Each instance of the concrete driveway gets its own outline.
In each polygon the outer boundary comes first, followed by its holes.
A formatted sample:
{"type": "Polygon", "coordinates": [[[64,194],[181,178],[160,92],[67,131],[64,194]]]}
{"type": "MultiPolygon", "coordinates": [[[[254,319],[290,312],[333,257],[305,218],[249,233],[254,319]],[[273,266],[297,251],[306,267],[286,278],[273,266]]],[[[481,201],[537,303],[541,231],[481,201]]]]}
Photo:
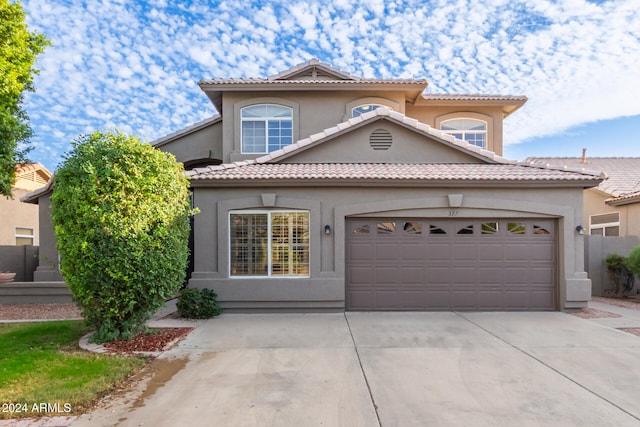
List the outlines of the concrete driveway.
{"type": "Polygon", "coordinates": [[[387,313],[305,314],[226,314],[201,324],[186,340],[154,363],[177,363],[180,368],[164,385],[140,391],[139,396],[112,402],[108,408],[81,417],[72,425],[189,426],[444,426],[640,426],[640,338],[591,321],[560,313],[387,313]]]}

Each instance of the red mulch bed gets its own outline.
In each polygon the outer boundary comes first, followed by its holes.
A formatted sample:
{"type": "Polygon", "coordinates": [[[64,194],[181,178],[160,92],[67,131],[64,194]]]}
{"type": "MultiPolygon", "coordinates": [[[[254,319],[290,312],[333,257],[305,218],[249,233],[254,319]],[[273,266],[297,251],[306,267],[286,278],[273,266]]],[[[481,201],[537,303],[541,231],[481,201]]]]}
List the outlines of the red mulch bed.
{"type": "Polygon", "coordinates": [[[127,341],[117,340],[103,344],[104,347],[114,352],[119,353],[150,352],[156,352],[165,351],[172,347],[189,334],[195,328],[189,327],[181,327],[177,328],[153,328],[134,337],[127,341]]]}

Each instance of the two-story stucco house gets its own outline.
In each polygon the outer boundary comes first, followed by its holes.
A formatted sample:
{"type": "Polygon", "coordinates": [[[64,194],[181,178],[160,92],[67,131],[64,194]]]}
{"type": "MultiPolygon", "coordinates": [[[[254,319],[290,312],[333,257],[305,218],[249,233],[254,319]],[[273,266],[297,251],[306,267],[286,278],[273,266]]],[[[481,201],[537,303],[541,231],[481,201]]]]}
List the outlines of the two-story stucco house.
{"type": "MultiPolygon", "coordinates": [[[[315,59],[268,78],[218,79],[200,81],[200,86],[220,114],[153,142],[158,149],[173,153],[186,166],[192,184],[194,205],[202,211],[194,219],[193,269],[188,286],[214,289],[225,309],[264,310],[557,310],[585,307],[592,289],[583,267],[583,237],[575,229],[582,224],[583,189],[596,186],[603,180],[598,174],[510,162],[502,157],[502,121],[526,102],[526,97],[483,95],[427,95],[425,80],[360,78],[343,72],[315,59]]],[[[44,191],[31,200],[47,196],[44,191]]]]}

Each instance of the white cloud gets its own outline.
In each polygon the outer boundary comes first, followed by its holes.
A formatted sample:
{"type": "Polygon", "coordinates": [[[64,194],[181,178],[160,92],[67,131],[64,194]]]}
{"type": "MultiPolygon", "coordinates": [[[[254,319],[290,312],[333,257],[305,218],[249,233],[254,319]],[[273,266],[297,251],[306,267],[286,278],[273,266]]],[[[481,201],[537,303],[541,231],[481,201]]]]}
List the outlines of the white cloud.
{"type": "Polygon", "coordinates": [[[160,0],[142,2],[59,0],[23,0],[30,27],[46,34],[53,42],[36,65],[42,70],[35,82],[37,93],[27,95],[26,104],[36,135],[34,156],[54,157],[53,164],[79,132],[117,127],[153,140],[211,115],[214,109],[196,84],[201,78],[267,76],[314,57],[354,74],[369,77],[427,77],[431,91],[528,95],[529,102],[505,122],[505,142],[512,143],[559,131],[585,122],[640,113],[640,99],[632,88],[637,87],[636,61],[640,54],[640,41],[636,29],[640,27],[640,11],[635,0],[592,2],[584,0],[498,0],[364,1],[276,0],[268,3],[228,0],[213,6],[207,0],[195,0],[188,5],[160,0]]]}

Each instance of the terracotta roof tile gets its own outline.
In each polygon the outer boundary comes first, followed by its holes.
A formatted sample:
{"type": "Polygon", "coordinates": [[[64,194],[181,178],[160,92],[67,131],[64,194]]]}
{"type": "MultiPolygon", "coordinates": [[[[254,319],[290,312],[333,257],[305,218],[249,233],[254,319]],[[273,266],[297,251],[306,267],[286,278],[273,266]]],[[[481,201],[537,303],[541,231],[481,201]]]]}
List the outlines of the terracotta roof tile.
{"type": "Polygon", "coordinates": [[[546,165],[564,165],[575,168],[578,167],[603,172],[607,175],[607,179],[600,184],[597,189],[613,196],[618,197],[636,192],[640,192],[640,157],[586,157],[584,161],[581,157],[533,157],[525,160],[546,165]]]}
{"type": "Polygon", "coordinates": [[[451,101],[523,101],[523,102],[529,99],[525,96],[503,95],[481,94],[442,94],[428,93],[423,95],[423,99],[438,101],[442,100],[451,101]]]}
{"type": "Polygon", "coordinates": [[[232,167],[220,165],[197,169],[189,172],[190,180],[235,181],[250,181],[273,180],[281,181],[306,180],[374,181],[378,182],[403,181],[418,181],[424,183],[444,183],[453,181],[484,182],[534,182],[538,183],[549,182],[585,182],[596,184],[601,178],[595,175],[562,170],[533,167],[522,164],[397,164],[363,163],[249,163],[232,167]]]}

